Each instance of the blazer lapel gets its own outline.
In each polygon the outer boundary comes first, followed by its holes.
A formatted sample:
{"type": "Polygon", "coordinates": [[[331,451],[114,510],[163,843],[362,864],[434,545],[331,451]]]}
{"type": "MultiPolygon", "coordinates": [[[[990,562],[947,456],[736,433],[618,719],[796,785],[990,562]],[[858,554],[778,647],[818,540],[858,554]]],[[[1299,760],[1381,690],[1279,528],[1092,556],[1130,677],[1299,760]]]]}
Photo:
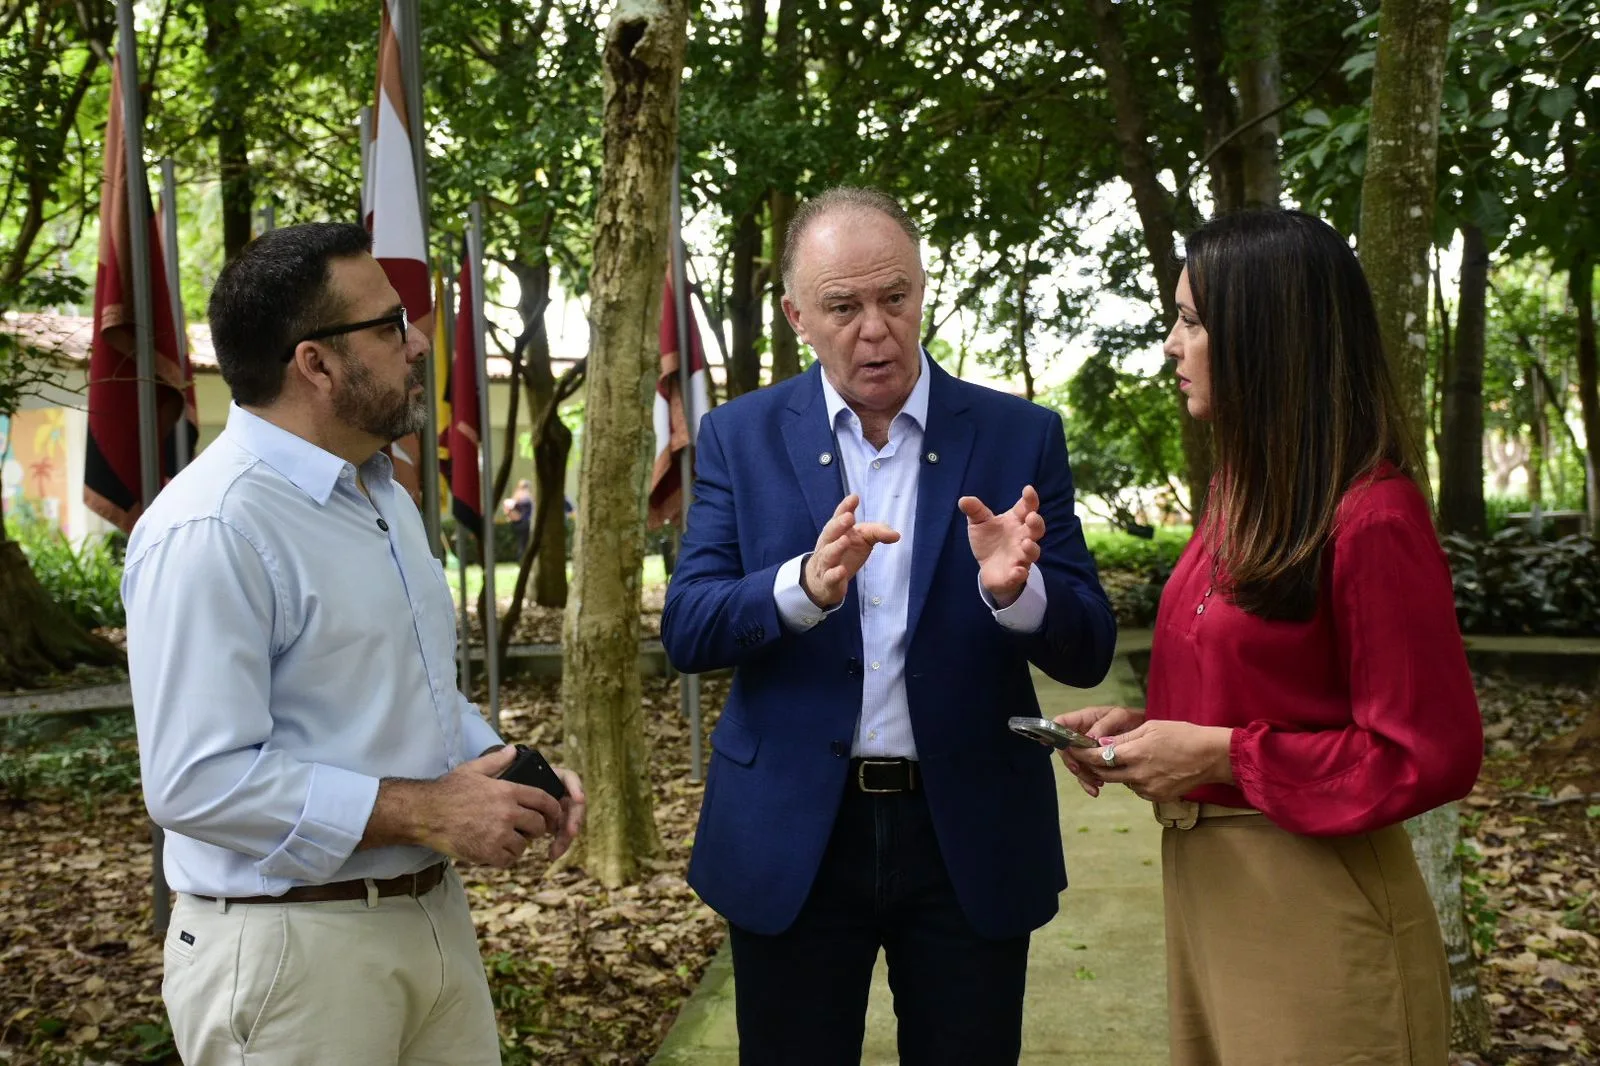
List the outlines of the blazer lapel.
{"type": "Polygon", "coordinates": [[[842,464],[829,423],[820,378],[820,364],[814,364],[791,398],[783,433],[792,466],[814,523],[813,538],[819,533],[843,498],[842,464]]]}
{"type": "Polygon", "coordinates": [[[955,507],[973,446],[974,427],[958,382],[929,359],[926,365],[930,374],[929,410],[923,440],[916,509],[915,530],[906,631],[914,635],[953,522],[966,520],[955,507]]]}

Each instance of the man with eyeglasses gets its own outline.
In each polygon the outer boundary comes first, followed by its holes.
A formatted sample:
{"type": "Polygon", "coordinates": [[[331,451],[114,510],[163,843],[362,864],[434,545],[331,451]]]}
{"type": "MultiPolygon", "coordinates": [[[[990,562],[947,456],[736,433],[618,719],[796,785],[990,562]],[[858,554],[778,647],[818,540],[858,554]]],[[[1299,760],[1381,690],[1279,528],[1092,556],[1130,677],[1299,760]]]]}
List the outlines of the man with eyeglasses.
{"type": "Polygon", "coordinates": [[[222,270],[208,308],[218,363],[234,399],[225,432],[160,493],[128,541],[123,589],[144,793],[151,817],[167,831],[164,871],[178,895],[165,947],[163,992],[179,1053],[187,1064],[498,1064],[497,1024],[461,882],[450,860],[510,866],[536,837],[549,835],[552,859],[565,851],[581,827],[585,802],[578,777],[561,770],[567,798],[495,778],[515,756],[456,688],[453,602],[414,503],[395,483],[382,446],[424,425],[426,336],[414,329],[359,225],[312,224],[274,230],[255,240],[222,270]]]}

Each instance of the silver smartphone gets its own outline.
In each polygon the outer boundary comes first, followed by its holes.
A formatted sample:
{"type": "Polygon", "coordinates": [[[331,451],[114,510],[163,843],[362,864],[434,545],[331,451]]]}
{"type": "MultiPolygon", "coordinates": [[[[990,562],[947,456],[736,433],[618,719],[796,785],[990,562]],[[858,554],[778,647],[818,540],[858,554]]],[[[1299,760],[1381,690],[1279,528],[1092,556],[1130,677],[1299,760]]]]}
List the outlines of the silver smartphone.
{"type": "Polygon", "coordinates": [[[1018,716],[1010,718],[1007,724],[1012,731],[1058,749],[1070,747],[1091,748],[1100,746],[1097,740],[1060,725],[1052,720],[1035,717],[1018,716]]]}

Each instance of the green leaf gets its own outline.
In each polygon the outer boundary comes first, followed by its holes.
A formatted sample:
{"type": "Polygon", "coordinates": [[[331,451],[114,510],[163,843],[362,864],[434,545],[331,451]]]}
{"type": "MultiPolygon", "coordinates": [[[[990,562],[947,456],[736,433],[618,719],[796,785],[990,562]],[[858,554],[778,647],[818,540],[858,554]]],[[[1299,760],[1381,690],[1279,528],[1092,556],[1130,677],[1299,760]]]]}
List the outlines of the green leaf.
{"type": "Polygon", "coordinates": [[[1341,69],[1348,79],[1352,79],[1359,74],[1370,70],[1375,66],[1376,55],[1375,51],[1363,51],[1353,56],[1342,65],[1341,69]]]}
{"type": "Polygon", "coordinates": [[[1314,169],[1321,169],[1330,147],[1325,139],[1310,149],[1308,156],[1311,164],[1314,169]]]}
{"type": "Polygon", "coordinates": [[[1509,116],[1505,110],[1494,110],[1480,117],[1475,124],[1477,127],[1485,129],[1498,128],[1506,123],[1509,116]]]}
{"type": "Polygon", "coordinates": [[[1443,98],[1445,108],[1450,111],[1463,112],[1467,111],[1470,105],[1467,91],[1458,85],[1451,84],[1444,87],[1443,98]]]}
{"type": "Polygon", "coordinates": [[[1576,102],[1576,89],[1570,85],[1564,85],[1541,92],[1538,99],[1539,110],[1549,119],[1558,121],[1571,111],[1576,102]]]}
{"type": "Polygon", "coordinates": [[[1327,113],[1319,108],[1310,108],[1303,114],[1302,119],[1306,124],[1321,127],[1331,126],[1331,120],[1327,113]]]}

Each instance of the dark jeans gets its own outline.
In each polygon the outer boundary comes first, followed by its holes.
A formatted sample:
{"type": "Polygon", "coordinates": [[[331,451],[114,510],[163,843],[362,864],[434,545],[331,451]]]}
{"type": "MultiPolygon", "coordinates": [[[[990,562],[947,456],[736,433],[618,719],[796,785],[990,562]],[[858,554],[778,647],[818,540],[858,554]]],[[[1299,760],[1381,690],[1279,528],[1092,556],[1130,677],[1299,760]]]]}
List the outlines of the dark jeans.
{"type": "Polygon", "coordinates": [[[1014,1066],[1019,1057],[1028,936],[998,941],[981,938],[964,917],[945,869],[922,792],[869,795],[850,787],[843,802],[817,880],[794,925],[780,935],[764,936],[731,926],[741,1066],[847,1066],[860,1062],[870,978],[880,946],[885,950],[897,1019],[900,1063],[911,1066],[1014,1066]]]}

